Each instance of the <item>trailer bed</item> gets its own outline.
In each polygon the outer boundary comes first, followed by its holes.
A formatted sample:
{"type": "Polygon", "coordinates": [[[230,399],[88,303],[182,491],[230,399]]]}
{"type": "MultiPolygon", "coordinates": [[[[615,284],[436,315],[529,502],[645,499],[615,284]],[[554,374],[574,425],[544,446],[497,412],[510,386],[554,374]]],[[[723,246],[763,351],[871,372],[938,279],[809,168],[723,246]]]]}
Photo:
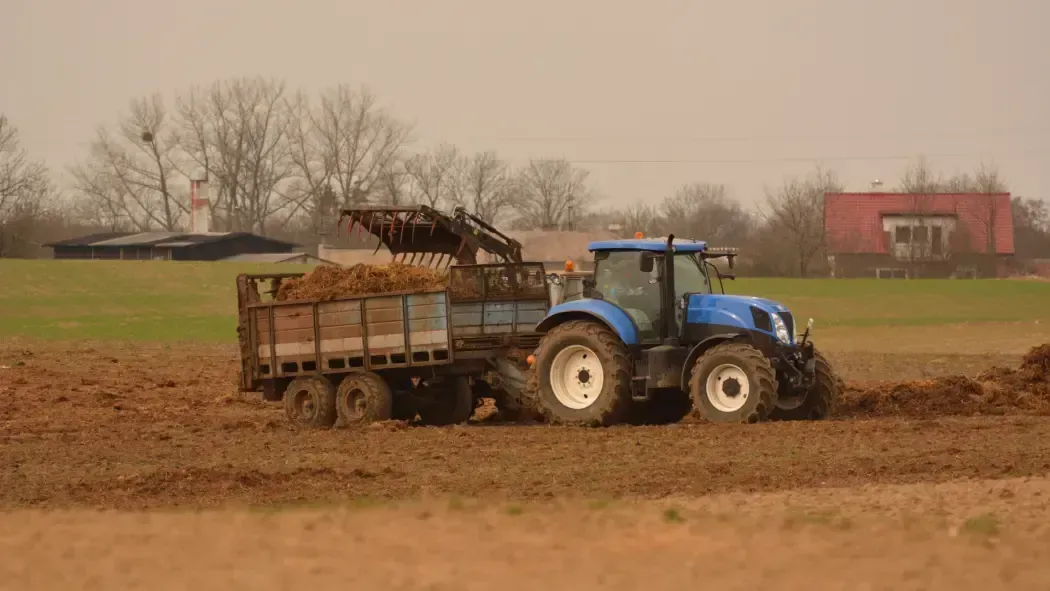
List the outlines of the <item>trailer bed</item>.
{"type": "Polygon", "coordinates": [[[454,364],[458,360],[489,358],[511,348],[534,348],[540,339],[534,328],[545,315],[550,304],[542,265],[525,263],[506,265],[470,265],[451,268],[450,288],[363,295],[329,300],[263,301],[263,293],[275,293],[281,280],[303,274],[263,275],[242,275],[238,277],[239,318],[242,364],[241,388],[247,391],[256,391],[267,381],[313,374],[344,373],[354,371],[403,370],[416,375],[454,364]],[[273,289],[260,293],[260,283],[267,280],[273,281],[273,289]]]}

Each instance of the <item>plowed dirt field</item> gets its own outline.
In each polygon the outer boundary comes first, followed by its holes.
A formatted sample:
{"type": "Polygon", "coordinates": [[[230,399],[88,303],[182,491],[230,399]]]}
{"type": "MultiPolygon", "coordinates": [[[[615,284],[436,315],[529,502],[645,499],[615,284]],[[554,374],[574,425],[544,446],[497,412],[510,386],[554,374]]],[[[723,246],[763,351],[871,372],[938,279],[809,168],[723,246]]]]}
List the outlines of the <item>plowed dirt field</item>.
{"type": "MultiPolygon", "coordinates": [[[[872,404],[828,422],[717,426],[688,421],[672,426],[598,429],[500,425],[484,417],[466,426],[431,428],[392,423],[352,430],[297,431],[286,424],[280,406],[236,393],[236,351],[229,346],[39,344],[12,340],[0,346],[0,536],[0,588],[290,588],[294,587],[484,589],[499,583],[510,588],[680,588],[704,581],[726,588],[755,588],[778,581],[777,588],[1047,588],[1050,578],[1046,523],[1050,523],[1050,417],[1031,399],[972,393],[965,405],[872,404]],[[93,509],[164,509],[145,513],[96,513],[93,509]]],[[[848,380],[929,379],[928,367],[946,374],[1020,362],[1016,357],[961,358],[940,364],[914,356],[875,363],[871,355],[831,356],[848,380]]]]}

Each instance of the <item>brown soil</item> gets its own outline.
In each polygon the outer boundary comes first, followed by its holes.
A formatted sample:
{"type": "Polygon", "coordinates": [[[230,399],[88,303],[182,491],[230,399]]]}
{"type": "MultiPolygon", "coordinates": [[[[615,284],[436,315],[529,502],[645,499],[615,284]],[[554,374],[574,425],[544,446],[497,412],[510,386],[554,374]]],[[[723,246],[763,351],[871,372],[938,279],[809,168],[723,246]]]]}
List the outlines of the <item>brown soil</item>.
{"type": "Polygon", "coordinates": [[[993,367],[974,376],[952,375],[930,379],[879,383],[867,386],[853,385],[847,389],[835,413],[842,417],[872,417],[895,416],[920,418],[952,415],[963,416],[990,415],[1050,415],[1050,344],[1043,344],[1028,351],[1018,368],[993,367]]]}
{"type": "Polygon", "coordinates": [[[278,301],[318,299],[324,300],[359,295],[422,289],[443,288],[447,282],[447,275],[437,270],[395,262],[385,265],[358,264],[348,268],[323,265],[316,268],[302,277],[284,280],[281,285],[276,297],[278,301]]]}
{"type": "Polygon", "coordinates": [[[0,581],[10,589],[253,589],[405,589],[468,590],[584,589],[651,590],[704,588],[738,590],[943,589],[947,591],[1050,588],[1050,527],[1046,518],[1050,479],[1009,480],[851,489],[802,489],[791,493],[714,495],[707,498],[615,503],[589,501],[498,503],[454,499],[382,504],[267,508],[263,510],[191,511],[134,513],[81,511],[63,512],[19,511],[5,514],[0,536],[0,581]]]}
{"type": "Polygon", "coordinates": [[[412,426],[392,422],[356,430],[298,431],[288,425],[279,406],[236,392],[237,358],[235,346],[107,346],[19,344],[8,342],[0,345],[0,507],[100,507],[215,506],[230,503],[264,504],[361,498],[404,499],[436,494],[521,499],[564,497],[642,498],[885,483],[939,482],[953,479],[1043,475],[1050,472],[1050,419],[1032,416],[957,418],[970,412],[943,405],[921,415],[938,418],[913,421],[907,407],[884,405],[864,416],[883,415],[882,420],[776,423],[746,426],[718,426],[689,421],[670,426],[585,429],[505,425],[479,420],[471,425],[442,428],[412,426]]]}

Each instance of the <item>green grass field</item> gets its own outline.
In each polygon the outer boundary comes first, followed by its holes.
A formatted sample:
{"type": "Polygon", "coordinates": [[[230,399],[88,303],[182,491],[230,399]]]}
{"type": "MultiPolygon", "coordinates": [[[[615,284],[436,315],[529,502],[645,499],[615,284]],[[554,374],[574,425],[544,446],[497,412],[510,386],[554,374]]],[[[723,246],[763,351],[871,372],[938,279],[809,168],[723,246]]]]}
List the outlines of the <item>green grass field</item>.
{"type": "MultiPolygon", "coordinates": [[[[235,276],[242,272],[296,272],[310,269],[304,266],[225,263],[202,263],[102,261],[0,260],[0,335],[60,340],[99,339],[103,340],[235,342],[235,276]]],[[[925,327],[966,323],[1005,323],[1050,319],[1050,282],[991,280],[906,280],[744,279],[726,283],[728,292],[761,296],[785,302],[800,320],[813,316],[820,327],[855,328],[893,326],[925,327]]]]}

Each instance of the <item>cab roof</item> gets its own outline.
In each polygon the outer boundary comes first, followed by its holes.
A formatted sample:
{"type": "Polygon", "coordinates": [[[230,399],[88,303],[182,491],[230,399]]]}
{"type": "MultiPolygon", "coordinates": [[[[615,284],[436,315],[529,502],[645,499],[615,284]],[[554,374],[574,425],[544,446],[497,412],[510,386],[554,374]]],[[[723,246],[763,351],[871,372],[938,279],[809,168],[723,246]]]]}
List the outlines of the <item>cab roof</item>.
{"type": "MultiPolygon", "coordinates": [[[[658,252],[663,252],[666,247],[666,239],[623,239],[621,240],[612,240],[591,242],[588,247],[590,252],[601,251],[624,250],[658,252]]],[[[684,239],[680,240],[676,239],[672,244],[676,252],[696,253],[707,251],[707,242],[684,239]]]]}

